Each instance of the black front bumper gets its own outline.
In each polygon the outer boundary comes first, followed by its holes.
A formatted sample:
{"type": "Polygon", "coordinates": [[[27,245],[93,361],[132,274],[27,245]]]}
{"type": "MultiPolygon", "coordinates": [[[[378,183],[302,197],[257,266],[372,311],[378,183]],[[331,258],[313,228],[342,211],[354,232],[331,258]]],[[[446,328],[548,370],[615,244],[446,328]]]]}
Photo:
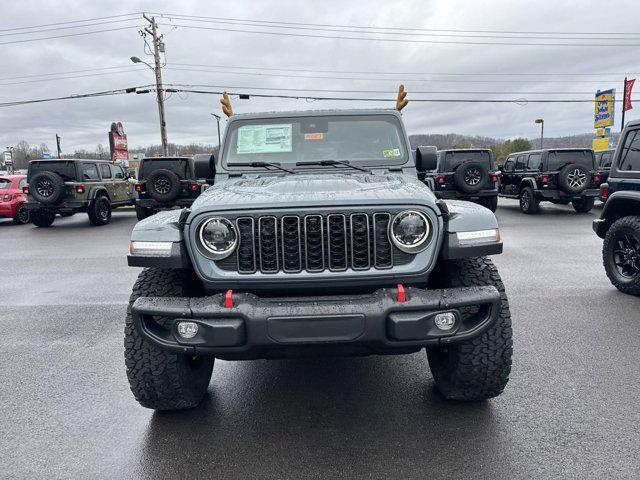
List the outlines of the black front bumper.
{"type": "Polygon", "coordinates": [[[494,286],[435,290],[407,288],[405,302],[398,301],[398,289],[380,289],[369,295],[295,298],[261,298],[249,293],[233,294],[233,307],[224,307],[225,296],[221,294],[205,297],[182,298],[178,297],[142,297],[137,299],[132,307],[132,314],[136,327],[142,336],[157,346],[177,353],[211,355],[225,359],[247,359],[330,354],[394,354],[415,352],[426,346],[442,346],[472,339],[486,330],[497,321],[501,306],[501,296],[494,286]],[[435,314],[453,311],[458,317],[452,329],[447,331],[440,330],[434,323],[435,314]],[[179,321],[192,321],[198,325],[198,332],[193,339],[182,339],[177,332],[179,321]],[[170,320],[163,329],[155,320],[155,316],[170,320]]]}

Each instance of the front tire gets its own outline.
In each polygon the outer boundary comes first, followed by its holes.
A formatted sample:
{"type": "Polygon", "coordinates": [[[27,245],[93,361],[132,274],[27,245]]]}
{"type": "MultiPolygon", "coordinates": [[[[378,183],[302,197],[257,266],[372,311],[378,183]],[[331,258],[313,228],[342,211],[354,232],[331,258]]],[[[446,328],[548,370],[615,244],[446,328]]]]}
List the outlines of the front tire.
{"type": "Polygon", "coordinates": [[[13,219],[13,223],[19,225],[25,224],[30,222],[30,214],[25,204],[20,204],[16,210],[16,213],[13,219]]]}
{"type": "Polygon", "coordinates": [[[577,213],[586,213],[590,212],[593,208],[595,203],[595,197],[583,197],[579,200],[573,200],[572,205],[574,209],[577,213]]]}
{"type": "Polygon", "coordinates": [[[528,214],[534,214],[539,212],[539,201],[535,197],[534,190],[530,187],[525,187],[522,191],[519,198],[520,208],[523,213],[528,214]]]}
{"type": "Polygon", "coordinates": [[[108,198],[104,196],[97,196],[89,207],[88,212],[88,216],[90,221],[92,225],[97,226],[107,225],[110,221],[112,212],[111,204],[108,198]]]}
{"type": "Polygon", "coordinates": [[[55,219],[55,213],[48,210],[37,210],[30,212],[30,217],[31,221],[35,226],[44,228],[49,227],[52,225],[55,219]]]}
{"type": "Polygon", "coordinates": [[[603,246],[603,261],[606,273],[612,284],[621,292],[633,295],[640,295],[640,216],[626,216],[613,223],[606,234],[603,246]]]}
{"type": "MultiPolygon", "coordinates": [[[[139,334],[134,324],[131,313],[131,307],[137,298],[147,296],[151,297],[182,296],[197,295],[201,293],[198,288],[198,281],[184,271],[149,268],[141,272],[134,286],[127,311],[125,327],[125,364],[130,387],[137,401],[144,407],[159,410],[176,410],[192,408],[198,405],[206,393],[211,377],[214,361],[213,357],[207,357],[176,354],[161,349],[150,343],[139,334]]],[[[164,328],[171,328],[166,319],[156,318],[157,323],[164,328]]]]}
{"type": "Polygon", "coordinates": [[[431,276],[437,281],[433,282],[432,288],[452,288],[494,285],[500,293],[502,300],[501,309],[496,324],[479,336],[471,340],[442,348],[433,347],[426,350],[430,367],[438,391],[447,399],[461,401],[481,401],[500,395],[508,383],[512,360],[512,332],[509,305],[504,286],[496,268],[487,257],[442,261],[431,276]]]}

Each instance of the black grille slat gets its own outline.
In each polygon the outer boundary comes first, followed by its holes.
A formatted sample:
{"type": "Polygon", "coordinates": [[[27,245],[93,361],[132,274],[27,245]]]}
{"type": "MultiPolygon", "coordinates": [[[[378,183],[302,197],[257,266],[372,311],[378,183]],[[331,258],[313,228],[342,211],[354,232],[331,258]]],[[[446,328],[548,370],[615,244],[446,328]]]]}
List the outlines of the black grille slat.
{"type": "Polygon", "coordinates": [[[254,219],[250,217],[241,217],[236,220],[236,224],[239,237],[239,244],[237,252],[237,267],[239,272],[244,273],[252,273],[256,271],[256,260],[255,239],[254,230],[255,232],[254,219]]]}
{"type": "Polygon", "coordinates": [[[305,242],[305,248],[306,270],[312,272],[319,272],[325,270],[324,251],[324,224],[322,215],[309,215],[304,218],[305,242]]]}
{"type": "Polygon", "coordinates": [[[392,246],[388,236],[388,229],[391,215],[387,213],[377,213],[373,215],[374,231],[374,264],[376,268],[391,268],[393,265],[393,259],[392,246]]]}
{"type": "Polygon", "coordinates": [[[351,265],[354,270],[364,270],[370,268],[371,264],[371,255],[369,230],[369,216],[365,214],[353,214],[350,216],[351,258],[351,265]]]}
{"type": "Polygon", "coordinates": [[[327,216],[327,233],[328,255],[328,263],[329,269],[335,271],[346,270],[348,265],[347,258],[347,227],[345,215],[339,214],[331,214],[327,216]]]}
{"type": "Polygon", "coordinates": [[[260,271],[267,273],[274,273],[279,270],[278,247],[278,242],[277,221],[275,217],[260,217],[258,223],[258,234],[260,258],[260,271]]]}
{"type": "Polygon", "coordinates": [[[284,272],[299,272],[302,268],[302,259],[301,236],[300,219],[296,216],[283,216],[281,219],[281,233],[282,255],[282,264],[284,272]]]}

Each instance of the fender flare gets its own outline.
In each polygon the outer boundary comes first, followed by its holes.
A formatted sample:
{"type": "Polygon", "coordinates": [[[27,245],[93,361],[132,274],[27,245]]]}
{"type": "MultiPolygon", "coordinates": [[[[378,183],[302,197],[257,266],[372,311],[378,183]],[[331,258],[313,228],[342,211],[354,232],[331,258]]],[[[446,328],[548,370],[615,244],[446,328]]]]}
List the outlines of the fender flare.
{"type": "Polygon", "coordinates": [[[109,200],[111,203],[111,200],[107,190],[104,186],[95,186],[90,189],[88,197],[88,200],[93,201],[98,195],[102,195],[106,196],[109,200]]]}
{"type": "Polygon", "coordinates": [[[518,194],[519,193],[520,194],[525,186],[529,186],[535,190],[537,190],[538,189],[536,180],[532,177],[524,177],[520,183],[519,190],[518,194]]]}
{"type": "Polygon", "coordinates": [[[640,215],[640,191],[619,191],[613,193],[607,200],[603,208],[600,219],[594,222],[594,228],[598,236],[603,238],[610,227],[615,221],[623,217],[633,215],[640,215]]]}

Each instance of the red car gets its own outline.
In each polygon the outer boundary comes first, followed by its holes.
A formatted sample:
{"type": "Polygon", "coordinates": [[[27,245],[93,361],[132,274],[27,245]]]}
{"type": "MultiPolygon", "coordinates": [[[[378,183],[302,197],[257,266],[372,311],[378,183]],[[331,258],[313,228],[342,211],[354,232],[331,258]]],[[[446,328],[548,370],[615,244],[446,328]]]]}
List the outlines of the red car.
{"type": "Polygon", "coordinates": [[[17,224],[24,224],[30,222],[29,213],[24,204],[28,199],[21,188],[27,184],[26,175],[4,175],[0,177],[0,218],[4,217],[13,219],[13,222],[17,224]]]}

